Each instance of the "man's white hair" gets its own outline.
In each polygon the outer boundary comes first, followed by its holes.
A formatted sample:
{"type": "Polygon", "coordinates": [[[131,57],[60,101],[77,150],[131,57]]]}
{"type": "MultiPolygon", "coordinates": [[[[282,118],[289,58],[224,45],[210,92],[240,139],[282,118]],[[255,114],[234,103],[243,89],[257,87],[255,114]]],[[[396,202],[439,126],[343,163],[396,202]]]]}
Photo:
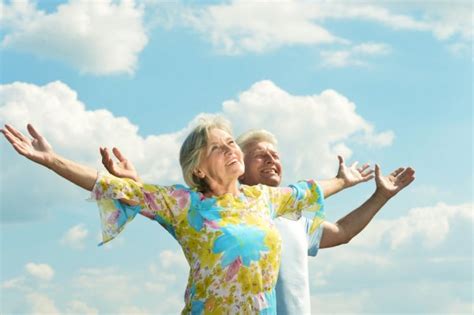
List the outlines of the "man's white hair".
{"type": "Polygon", "coordinates": [[[262,141],[270,143],[277,147],[277,142],[276,138],[273,134],[266,130],[262,129],[253,129],[246,132],[245,132],[238,137],[236,141],[239,146],[244,153],[245,154],[249,146],[250,145],[257,142],[262,142],[262,141]]]}

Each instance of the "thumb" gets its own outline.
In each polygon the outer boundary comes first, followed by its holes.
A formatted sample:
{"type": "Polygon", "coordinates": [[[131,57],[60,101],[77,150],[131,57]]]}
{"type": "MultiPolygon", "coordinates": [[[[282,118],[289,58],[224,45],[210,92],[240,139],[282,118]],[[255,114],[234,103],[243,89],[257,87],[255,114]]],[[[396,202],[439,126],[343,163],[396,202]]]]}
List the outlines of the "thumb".
{"type": "Polygon", "coordinates": [[[27,129],[30,134],[33,138],[38,139],[42,138],[42,135],[34,128],[32,124],[27,124],[27,129]]]}
{"type": "Polygon", "coordinates": [[[375,174],[377,178],[380,178],[381,177],[381,173],[380,166],[377,164],[375,164],[375,174]]]}
{"type": "Polygon", "coordinates": [[[340,155],[336,156],[338,157],[338,160],[340,165],[344,164],[344,158],[340,155]]]}

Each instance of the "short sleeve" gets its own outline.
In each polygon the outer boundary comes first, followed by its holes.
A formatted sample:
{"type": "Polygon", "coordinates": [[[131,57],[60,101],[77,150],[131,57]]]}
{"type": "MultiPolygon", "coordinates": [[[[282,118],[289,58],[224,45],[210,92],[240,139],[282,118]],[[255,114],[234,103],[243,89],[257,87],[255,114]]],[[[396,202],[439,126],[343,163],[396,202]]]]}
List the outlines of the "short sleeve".
{"type": "Polygon", "coordinates": [[[324,219],[324,196],[322,190],[316,182],[312,180],[307,181],[300,181],[296,184],[285,187],[269,187],[270,193],[270,201],[271,205],[274,209],[275,216],[283,216],[289,219],[298,220],[301,216],[303,210],[307,211],[314,212],[313,221],[309,231],[313,232],[317,229],[324,219]]]}
{"type": "Polygon", "coordinates": [[[319,225],[319,226],[315,231],[311,233],[311,229],[313,221],[309,219],[305,218],[305,227],[308,244],[308,256],[310,256],[315,257],[317,254],[319,250],[320,243],[324,229],[323,225],[319,225]]]}
{"type": "Polygon", "coordinates": [[[120,178],[104,173],[100,173],[91,194],[91,199],[97,201],[99,209],[103,241],[98,245],[101,245],[115,238],[124,228],[129,222],[133,220],[138,213],[158,222],[163,226],[175,237],[174,233],[176,218],[180,213],[188,208],[190,199],[189,190],[183,186],[178,185],[174,186],[161,186],[138,183],[129,179],[120,178]],[[124,200],[128,201],[137,205],[131,206],[121,201],[124,200]]]}

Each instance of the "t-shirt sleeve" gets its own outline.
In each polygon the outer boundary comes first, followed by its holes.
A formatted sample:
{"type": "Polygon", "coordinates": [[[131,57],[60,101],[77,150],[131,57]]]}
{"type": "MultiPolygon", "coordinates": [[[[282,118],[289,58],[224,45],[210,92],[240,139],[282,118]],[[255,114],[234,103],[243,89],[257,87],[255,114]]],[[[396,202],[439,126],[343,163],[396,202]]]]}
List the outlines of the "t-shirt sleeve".
{"type": "Polygon", "coordinates": [[[303,209],[305,211],[315,212],[314,213],[313,221],[309,231],[313,232],[317,229],[324,219],[324,195],[319,185],[314,180],[308,180],[306,181],[300,181],[296,184],[285,187],[268,187],[269,191],[271,208],[273,207],[275,216],[283,216],[293,220],[297,220],[301,217],[303,209]]]}
{"type": "Polygon", "coordinates": [[[189,206],[190,197],[188,189],[183,186],[161,186],[138,183],[130,179],[119,178],[106,173],[100,173],[91,194],[91,199],[96,201],[99,208],[103,241],[98,245],[101,245],[115,238],[124,228],[127,224],[133,220],[138,213],[158,222],[163,226],[174,236],[176,217],[189,206]],[[129,201],[135,205],[132,206],[122,201],[129,201]]]}
{"type": "Polygon", "coordinates": [[[308,256],[316,256],[319,250],[320,243],[324,229],[323,225],[319,225],[319,226],[315,231],[311,233],[311,229],[313,221],[313,220],[307,218],[303,218],[305,219],[305,224],[306,234],[308,242],[308,256]]]}

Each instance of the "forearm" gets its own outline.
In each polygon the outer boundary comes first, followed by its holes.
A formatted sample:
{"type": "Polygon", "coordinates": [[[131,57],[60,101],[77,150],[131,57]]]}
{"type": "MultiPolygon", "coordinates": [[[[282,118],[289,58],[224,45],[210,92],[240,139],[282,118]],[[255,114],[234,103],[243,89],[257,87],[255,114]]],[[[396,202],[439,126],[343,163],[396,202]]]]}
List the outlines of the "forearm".
{"type": "Polygon", "coordinates": [[[359,207],[354,210],[336,222],[336,223],[343,232],[344,236],[343,243],[347,243],[349,241],[363,230],[377,213],[386,203],[389,199],[387,198],[377,191],[359,207]]]}
{"type": "Polygon", "coordinates": [[[336,177],[331,179],[325,180],[318,180],[317,182],[321,189],[322,189],[324,196],[324,198],[327,198],[334,194],[338,193],[339,192],[345,188],[344,184],[344,180],[336,177]]]}
{"type": "Polygon", "coordinates": [[[96,170],[67,159],[63,157],[56,154],[51,154],[50,158],[44,163],[44,167],[45,166],[67,180],[91,192],[93,188],[97,179],[97,172],[96,170]]]}

